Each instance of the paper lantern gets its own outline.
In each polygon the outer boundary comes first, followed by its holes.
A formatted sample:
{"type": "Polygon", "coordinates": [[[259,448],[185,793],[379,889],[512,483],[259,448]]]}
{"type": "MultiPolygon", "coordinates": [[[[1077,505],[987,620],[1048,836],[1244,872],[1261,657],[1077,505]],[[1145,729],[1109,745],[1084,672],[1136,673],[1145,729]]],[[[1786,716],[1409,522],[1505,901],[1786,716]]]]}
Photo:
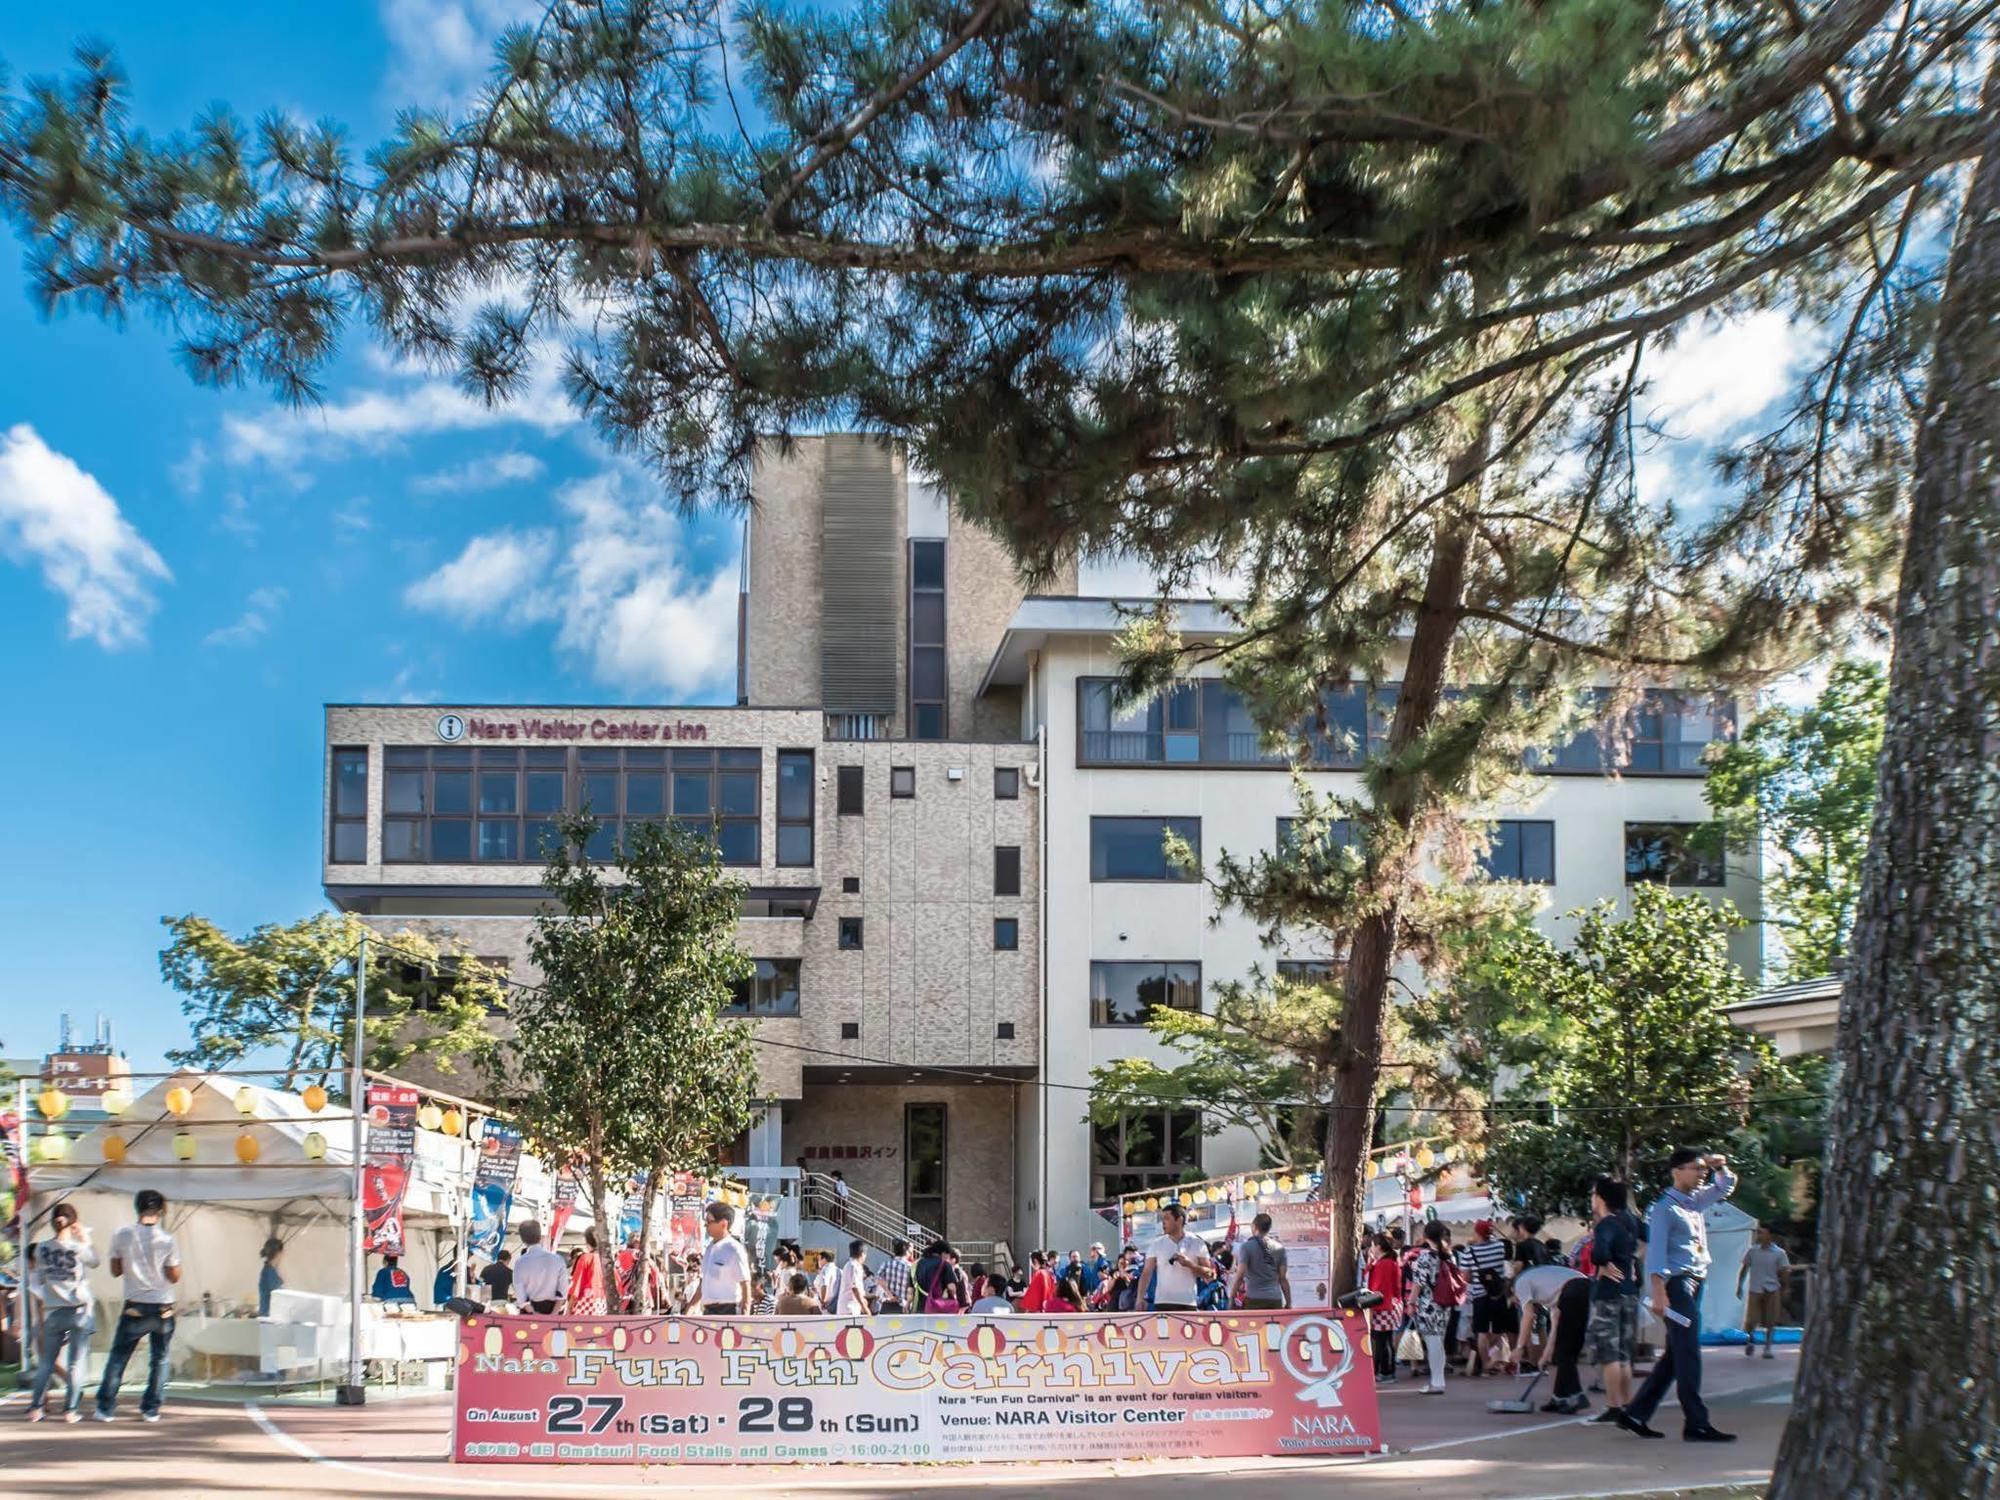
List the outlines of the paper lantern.
{"type": "Polygon", "coordinates": [[[314,1131],[307,1133],[302,1142],[303,1153],[308,1160],[319,1161],[325,1158],[327,1151],[327,1140],[321,1133],[314,1131]]]}
{"type": "Polygon", "coordinates": [[[196,1154],[196,1138],[189,1132],[184,1130],[176,1133],[172,1143],[173,1154],[179,1161],[192,1161],[196,1154]]]}
{"type": "Polygon", "coordinates": [[[68,1137],[60,1131],[53,1131],[43,1136],[38,1143],[38,1155],[43,1162],[58,1163],[67,1159],[69,1144],[68,1137]]]}
{"type": "Polygon", "coordinates": [[[114,1131],[106,1135],[102,1143],[102,1153],[105,1161],[114,1164],[121,1162],[125,1159],[127,1152],[127,1144],[123,1137],[114,1131]]]}
{"type": "Polygon", "coordinates": [[[1417,1167],[1422,1171],[1429,1171],[1436,1161],[1436,1156],[1430,1146],[1426,1145],[1419,1148],[1415,1157],[1417,1167]]]}
{"type": "Polygon", "coordinates": [[[985,1323],[974,1328],[966,1337],[966,1348],[974,1354],[989,1359],[999,1354],[1005,1348],[1006,1340],[1002,1330],[993,1324],[985,1323]]]}
{"type": "Polygon", "coordinates": [[[1191,1195],[1191,1202],[1196,1205],[1203,1205],[1208,1201],[1209,1195],[1204,1189],[1195,1189],[1191,1195]]]}
{"type": "Polygon", "coordinates": [[[738,1349],[742,1343],[742,1335],[733,1327],[725,1326],[717,1335],[717,1346],[724,1351],[738,1349]]]}
{"type": "Polygon", "coordinates": [[[787,1327],[780,1330],[774,1341],[774,1350],[780,1358],[794,1358],[798,1356],[803,1346],[802,1336],[796,1328],[787,1327]]]}
{"type": "Polygon", "coordinates": [[[1262,1194],[1268,1195],[1278,1191],[1278,1185],[1272,1178],[1267,1176],[1261,1181],[1260,1190],[1262,1194]]]}
{"type": "Polygon", "coordinates": [[[860,1325],[851,1324],[838,1331],[832,1342],[834,1350],[844,1360],[857,1361],[866,1359],[873,1351],[875,1340],[868,1330],[860,1325]]]}
{"type": "Polygon", "coordinates": [[[37,1097],[37,1103],[41,1114],[48,1119],[61,1119],[69,1110],[69,1099],[60,1089],[50,1086],[42,1090],[37,1097]]]}
{"type": "Polygon", "coordinates": [[[1259,1184],[1255,1179],[1246,1179],[1242,1186],[1242,1196],[1247,1199],[1253,1199],[1258,1196],[1259,1184]]]}
{"type": "Polygon", "coordinates": [[[1367,1163],[1366,1172],[1367,1179],[1374,1180],[1379,1176],[1381,1168],[1379,1161],[1371,1158],[1367,1163]]]}
{"type": "Polygon", "coordinates": [[[1293,1179],[1289,1176],[1282,1176],[1277,1179],[1277,1189],[1281,1192],[1290,1192],[1293,1188],[1293,1179]]]}
{"type": "Polygon", "coordinates": [[[247,1084],[238,1089],[234,1097],[234,1104],[239,1115],[246,1116],[254,1115],[257,1103],[257,1092],[247,1084]]]}
{"type": "Polygon", "coordinates": [[[1145,1202],[1145,1211],[1149,1213],[1157,1213],[1160,1207],[1160,1199],[1153,1197],[1149,1197],[1145,1202]]]}
{"type": "Polygon", "coordinates": [[[442,1122],[442,1111],[435,1103],[426,1102],[417,1113],[416,1120],[419,1127],[428,1131],[436,1131],[442,1122]]]}
{"type": "Polygon", "coordinates": [[[238,1161],[246,1165],[254,1163],[261,1155],[261,1148],[255,1136],[246,1130],[238,1135],[234,1143],[234,1151],[238,1161]]]}
{"type": "Polygon", "coordinates": [[[133,1101],[132,1096],[128,1090],[115,1086],[105,1091],[100,1097],[99,1102],[105,1113],[114,1117],[121,1116],[129,1110],[133,1101]]]}
{"type": "Polygon", "coordinates": [[[176,1117],[185,1116],[193,1104],[192,1094],[186,1087],[177,1085],[167,1091],[164,1101],[169,1112],[176,1117]]]}
{"type": "Polygon", "coordinates": [[[444,1134],[451,1137],[459,1137],[464,1133],[465,1121],[463,1114],[455,1108],[444,1110],[441,1121],[441,1127],[444,1134]]]}
{"type": "Polygon", "coordinates": [[[306,1087],[302,1095],[302,1101],[308,1112],[316,1114],[325,1108],[328,1099],[327,1090],[319,1084],[315,1083],[306,1087]]]}

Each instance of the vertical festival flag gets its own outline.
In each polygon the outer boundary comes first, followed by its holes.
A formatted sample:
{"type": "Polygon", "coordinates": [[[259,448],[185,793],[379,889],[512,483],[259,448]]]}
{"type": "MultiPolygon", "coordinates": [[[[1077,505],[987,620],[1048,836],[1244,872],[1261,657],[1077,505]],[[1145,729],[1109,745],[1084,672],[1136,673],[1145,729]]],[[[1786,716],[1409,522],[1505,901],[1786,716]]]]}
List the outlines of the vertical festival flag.
{"type": "Polygon", "coordinates": [[[496,1255],[504,1239],[522,1148],[520,1131],[490,1118],[483,1125],[472,1193],[472,1227],[469,1244],[472,1253],[487,1260],[496,1255]]]}
{"type": "Polygon", "coordinates": [[[367,1090],[366,1160],[363,1177],[364,1247],[369,1252],[400,1255],[404,1250],[403,1209],[414,1152],[415,1122],[420,1096],[415,1088],[370,1083],[367,1090]]]}
{"type": "Polygon", "coordinates": [[[570,1171],[564,1170],[557,1180],[550,1222],[548,1226],[545,1243],[552,1249],[557,1245],[569,1219],[573,1213],[578,1191],[578,1183],[570,1171]]]}

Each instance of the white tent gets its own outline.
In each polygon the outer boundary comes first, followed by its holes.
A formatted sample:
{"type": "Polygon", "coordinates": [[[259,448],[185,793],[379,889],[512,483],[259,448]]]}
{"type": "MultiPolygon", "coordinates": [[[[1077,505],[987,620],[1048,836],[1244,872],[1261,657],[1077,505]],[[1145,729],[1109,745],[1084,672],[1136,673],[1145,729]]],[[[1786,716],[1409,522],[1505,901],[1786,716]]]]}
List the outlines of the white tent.
{"type": "Polygon", "coordinates": [[[1753,1237],[1757,1221],[1749,1213],[1726,1201],[1711,1206],[1704,1212],[1711,1264],[1701,1300],[1701,1321],[1704,1332],[1741,1328],[1746,1300],[1737,1294],[1737,1273],[1753,1237]]]}

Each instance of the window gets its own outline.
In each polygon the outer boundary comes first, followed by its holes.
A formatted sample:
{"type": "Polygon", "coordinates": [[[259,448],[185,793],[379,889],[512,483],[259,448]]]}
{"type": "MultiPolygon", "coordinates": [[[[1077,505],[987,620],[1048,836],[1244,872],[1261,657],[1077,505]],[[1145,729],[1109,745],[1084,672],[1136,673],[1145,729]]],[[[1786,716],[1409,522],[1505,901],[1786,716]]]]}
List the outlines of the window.
{"type": "Polygon", "coordinates": [[[856,894],[860,892],[861,885],[859,877],[848,876],[842,878],[842,892],[848,894],[856,894]]]}
{"type": "Polygon", "coordinates": [[[927,1232],[941,1236],[946,1233],[947,1178],[946,1107],[943,1103],[908,1103],[905,1107],[905,1214],[907,1219],[927,1232]]]}
{"type": "Polygon", "coordinates": [[[1553,884],[1555,879],[1554,824],[1545,820],[1498,820],[1493,824],[1488,850],[1480,862],[1489,878],[1539,884],[1553,884]]]}
{"type": "Polygon", "coordinates": [[[1092,962],[1091,967],[1091,1024],[1096,1027],[1141,1026],[1157,1005],[1192,1012],[1201,1009],[1201,969],[1199,963],[1117,962],[1092,962]]]}
{"type": "Polygon", "coordinates": [[[1010,917],[994,918],[994,947],[996,951],[1017,951],[1019,946],[1019,928],[1018,919],[1010,917]]]}
{"type": "Polygon", "coordinates": [[[842,950],[861,950],[863,946],[863,918],[856,916],[844,916],[839,918],[838,927],[838,947],[842,950]]]}
{"type": "Polygon", "coordinates": [[[814,861],[814,757],[810,751],[778,751],[777,756],[777,864],[781,866],[811,866],[814,861]]]}
{"type": "Polygon", "coordinates": [[[1020,850],[1018,846],[996,846],[994,853],[994,895],[1002,897],[1019,896],[1021,892],[1021,865],[1020,850]]]}
{"type": "MultiPolygon", "coordinates": [[[[1331,869],[1333,858],[1341,851],[1357,847],[1357,837],[1351,819],[1341,818],[1323,823],[1319,844],[1310,851],[1309,866],[1331,869]]],[[[1294,852],[1305,827],[1305,820],[1292,817],[1279,817],[1277,821],[1276,848],[1280,855],[1289,856],[1294,852]]]]}
{"type": "Polygon", "coordinates": [[[862,816],[864,807],[865,768],[859,765],[843,765],[837,768],[837,815],[842,816],[862,816]]]}
{"type": "Polygon", "coordinates": [[[1625,825],[1625,852],[1626,884],[1653,882],[1696,887],[1722,887],[1726,881],[1721,851],[1698,844],[1695,836],[1703,830],[1703,824],[1629,823],[1625,825]]]}
{"type": "Polygon", "coordinates": [[[1191,848],[1198,862],[1200,854],[1200,818],[1126,817],[1092,817],[1091,822],[1091,879],[1098,882],[1121,881],[1194,881],[1198,872],[1171,864],[1167,856],[1164,842],[1169,833],[1178,834],[1191,848]]]}
{"type": "Polygon", "coordinates": [[[1332,959],[1281,959],[1275,964],[1277,977],[1287,983],[1339,989],[1344,981],[1345,964],[1341,961],[1332,959]]]}
{"type": "Polygon", "coordinates": [[[364,863],[367,857],[367,828],[368,788],[367,751],[362,748],[336,748],[332,754],[332,782],[329,798],[330,817],[329,860],[335,863],[364,863]]]}
{"type": "Polygon", "coordinates": [[[561,748],[388,747],[384,750],[383,859],[392,862],[541,864],[558,837],[556,821],[565,811],[588,810],[601,825],[584,850],[593,860],[615,861],[621,845],[621,830],[670,818],[715,838],[726,865],[760,864],[760,751],[755,749],[561,748]]]}
{"type": "Polygon", "coordinates": [[[891,767],[890,778],[890,794],[892,798],[899,799],[913,798],[915,794],[915,767],[891,767]]]}
{"type": "Polygon", "coordinates": [[[1009,1022],[1001,1022],[996,1024],[996,1038],[1002,1040],[1015,1040],[1015,1023],[1009,1022]]]}
{"type": "Polygon", "coordinates": [[[799,1014],[800,962],[794,959],[755,959],[755,975],[733,984],[734,998],[726,1008],[727,1014],[762,1016],[795,1016],[799,1014]]]}
{"type": "Polygon", "coordinates": [[[996,767],[994,775],[994,795],[997,800],[1017,800],[1019,796],[1020,772],[1017,767],[996,767]]]}
{"type": "Polygon", "coordinates": [[[1200,1175],[1203,1119],[1198,1111],[1163,1109],[1127,1112],[1114,1121],[1092,1127],[1092,1200],[1105,1203],[1128,1193],[1149,1193],[1172,1187],[1186,1177],[1200,1175]]]}
{"type": "Polygon", "coordinates": [[[938,540],[912,539],[910,543],[910,575],[908,693],[910,708],[910,738],[918,740],[941,740],[947,737],[946,592],[945,542],[938,540]]]}
{"type": "Polygon", "coordinates": [[[858,1040],[860,1036],[860,1023],[851,1021],[840,1022],[840,1038],[844,1040],[858,1040]]]}

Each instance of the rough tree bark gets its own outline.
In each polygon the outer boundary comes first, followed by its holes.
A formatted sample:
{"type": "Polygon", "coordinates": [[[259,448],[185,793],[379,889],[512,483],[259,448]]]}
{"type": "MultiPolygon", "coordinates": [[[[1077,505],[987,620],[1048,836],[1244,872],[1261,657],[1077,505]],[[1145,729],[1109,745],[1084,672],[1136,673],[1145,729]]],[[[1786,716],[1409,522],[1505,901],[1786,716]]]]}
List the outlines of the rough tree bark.
{"type": "MultiPolygon", "coordinates": [[[[2000,140],[1990,136],[1957,226],[1918,446],[1877,802],[1843,1000],[1821,1232],[1821,1264],[1800,1382],[1769,1494],[1776,1500],[2000,1496],[2000,970],[2000,140]]],[[[2000,64],[1985,82],[1987,119],[2000,119],[2000,64]]]]}

